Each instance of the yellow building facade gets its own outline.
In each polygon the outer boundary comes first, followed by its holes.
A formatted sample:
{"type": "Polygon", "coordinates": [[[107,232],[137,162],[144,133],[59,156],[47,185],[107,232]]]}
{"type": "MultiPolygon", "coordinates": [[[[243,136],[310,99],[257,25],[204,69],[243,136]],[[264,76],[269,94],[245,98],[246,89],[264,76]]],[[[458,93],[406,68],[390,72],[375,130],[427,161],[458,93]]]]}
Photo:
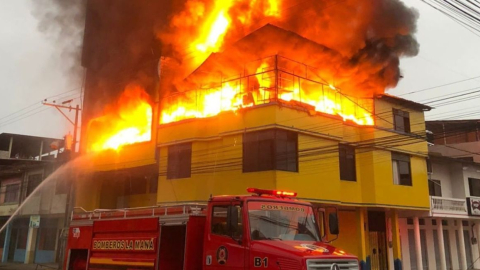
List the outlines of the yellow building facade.
{"type": "MultiPolygon", "coordinates": [[[[398,218],[402,211],[429,211],[428,187],[426,166],[427,144],[425,140],[424,110],[429,108],[422,105],[389,96],[383,95],[373,98],[375,126],[362,126],[343,121],[340,117],[310,112],[276,102],[229,112],[223,112],[216,116],[202,119],[190,119],[158,126],[155,140],[149,143],[128,146],[119,152],[108,152],[98,155],[95,161],[96,175],[101,175],[77,185],[77,205],[86,209],[136,207],[179,202],[204,202],[212,195],[245,194],[248,187],[297,191],[300,198],[324,207],[338,207],[340,234],[333,244],[358,256],[368,269],[396,269],[401,262],[398,223],[398,218]],[[290,161],[273,156],[264,167],[246,168],[253,163],[245,158],[252,155],[247,148],[252,133],[258,137],[267,136],[262,141],[273,141],[264,150],[274,152],[278,145],[275,138],[288,134],[292,146],[287,155],[290,161]],[[342,180],[341,149],[345,144],[353,150],[354,166],[354,179],[342,180]],[[155,166],[159,175],[146,180],[133,177],[131,171],[126,183],[117,179],[126,179],[122,171],[136,169],[144,172],[155,166]],[[398,155],[404,158],[410,174],[410,183],[399,183],[395,176],[399,169],[395,159],[398,155]],[[395,114],[399,111],[409,113],[409,132],[395,130],[396,126],[395,114]],[[144,183],[133,192],[124,192],[125,188],[132,184],[132,180],[144,183]]],[[[262,146],[254,143],[253,148],[262,146]]]]}
{"type": "Polygon", "coordinates": [[[306,51],[325,52],[325,48],[291,32],[267,25],[220,53],[207,59],[188,79],[192,82],[201,82],[196,91],[178,93],[177,97],[165,97],[154,111],[154,125],[150,142],[126,146],[120,151],[107,151],[94,156],[94,176],[77,183],[76,205],[88,210],[98,208],[125,208],[184,202],[205,202],[210,196],[244,194],[249,187],[297,192],[299,197],[329,211],[338,210],[340,233],[339,237],[329,236],[334,245],[358,256],[364,269],[378,270],[383,269],[400,270],[402,266],[399,231],[399,216],[429,211],[429,201],[426,160],[428,156],[424,116],[427,106],[388,95],[372,95],[364,99],[354,98],[328,84],[318,74],[317,69],[286,58],[295,58],[297,47],[304,46],[306,51]],[[261,36],[272,31],[290,42],[281,43],[268,39],[261,45],[270,49],[267,58],[258,60],[255,53],[244,53],[261,36]],[[233,76],[242,75],[233,79],[203,79],[204,75],[216,69],[220,70],[233,62],[229,56],[243,55],[245,64],[226,69],[233,76]],[[367,113],[371,118],[371,122],[345,120],[341,115],[351,115],[357,120],[367,113]],[[189,120],[185,111],[187,106],[194,111],[189,120]],[[214,98],[212,103],[201,103],[214,98]],[[328,102],[336,104],[328,108],[328,102]]]}

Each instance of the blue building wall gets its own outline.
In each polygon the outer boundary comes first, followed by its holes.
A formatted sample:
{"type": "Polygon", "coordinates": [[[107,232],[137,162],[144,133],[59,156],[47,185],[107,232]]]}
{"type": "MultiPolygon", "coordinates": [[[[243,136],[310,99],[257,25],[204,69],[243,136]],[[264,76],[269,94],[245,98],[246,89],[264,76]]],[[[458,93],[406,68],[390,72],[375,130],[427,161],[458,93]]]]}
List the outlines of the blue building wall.
{"type": "Polygon", "coordinates": [[[23,263],[25,260],[26,250],[24,249],[15,249],[14,258],[14,262],[19,262],[23,263]]]}
{"type": "Polygon", "coordinates": [[[45,250],[38,250],[38,248],[35,252],[35,263],[54,263],[55,251],[45,250]]]}
{"type": "MultiPolygon", "coordinates": [[[[4,248],[2,256],[3,254],[2,262],[12,261],[15,262],[24,263],[26,255],[25,243],[23,241],[26,237],[21,237],[20,234],[24,235],[28,231],[28,220],[19,220],[7,226],[5,242],[6,246],[15,247],[13,250],[13,254],[9,255],[9,248],[4,248]],[[15,230],[14,237],[12,237],[12,230],[15,230]],[[18,242],[22,241],[22,244],[18,242]]],[[[57,231],[56,235],[44,235],[44,239],[47,238],[56,242],[58,240],[58,229],[56,226],[58,223],[58,219],[51,219],[45,218],[41,220],[41,224],[38,230],[36,239],[34,255],[34,263],[54,263],[55,259],[56,251],[53,245],[43,246],[43,248],[49,248],[52,250],[40,250],[41,229],[51,228],[57,231]]]]}
{"type": "Polygon", "coordinates": [[[55,244],[58,239],[58,219],[54,218],[43,218],[40,223],[40,227],[38,230],[35,248],[35,252],[34,261],[36,263],[55,263],[55,253],[56,253],[55,249],[56,245],[55,244]],[[45,243],[46,239],[50,240],[50,245],[45,245],[41,246],[42,238],[42,234],[44,234],[46,230],[50,230],[50,234],[43,236],[45,243]]]}
{"type": "Polygon", "coordinates": [[[5,234],[4,247],[2,253],[2,263],[6,263],[8,260],[8,253],[10,245],[11,235],[12,223],[11,223],[6,226],[5,234]]]}

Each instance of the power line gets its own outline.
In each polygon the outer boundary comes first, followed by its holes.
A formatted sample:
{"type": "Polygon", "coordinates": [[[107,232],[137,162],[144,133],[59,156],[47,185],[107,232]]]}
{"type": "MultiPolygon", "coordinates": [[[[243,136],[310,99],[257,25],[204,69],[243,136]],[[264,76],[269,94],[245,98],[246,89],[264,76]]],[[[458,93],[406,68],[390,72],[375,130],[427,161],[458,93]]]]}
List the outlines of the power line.
{"type": "Polygon", "coordinates": [[[446,86],[452,85],[467,81],[472,80],[479,79],[480,77],[480,76],[475,76],[477,77],[472,77],[467,79],[456,81],[444,84],[417,90],[410,92],[398,95],[399,97],[416,93],[418,93],[434,89],[439,88],[446,86]]]}
{"type": "MultiPolygon", "coordinates": [[[[14,116],[1,122],[0,123],[0,127],[2,127],[15,123],[32,116],[42,112],[48,109],[49,108],[42,109],[43,107],[40,102],[39,105],[41,105],[24,112],[23,111],[26,109],[33,107],[34,106],[29,106],[24,108],[24,109],[18,111],[11,114],[9,115],[14,115],[14,116]],[[17,114],[21,112],[23,112],[22,114],[17,115],[17,114]]],[[[77,92],[77,94],[70,95],[63,97],[62,98],[62,99],[66,99],[74,97],[73,99],[81,98],[79,97],[77,92]]],[[[6,117],[2,118],[5,119],[6,117]]]]}
{"type": "Polygon", "coordinates": [[[436,0],[430,1],[422,0],[420,1],[424,3],[445,15],[464,28],[470,32],[480,38],[479,31],[480,33],[480,21],[475,15],[475,11],[473,7],[464,5],[463,8],[457,5],[459,1],[452,2],[451,0],[441,0],[443,1],[436,0]]]}

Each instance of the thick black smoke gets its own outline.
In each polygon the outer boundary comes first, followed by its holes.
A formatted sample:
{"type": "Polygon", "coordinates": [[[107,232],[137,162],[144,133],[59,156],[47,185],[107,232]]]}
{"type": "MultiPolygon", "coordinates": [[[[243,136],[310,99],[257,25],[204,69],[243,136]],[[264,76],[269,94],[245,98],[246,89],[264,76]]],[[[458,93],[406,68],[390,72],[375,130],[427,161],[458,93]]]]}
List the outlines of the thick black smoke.
{"type": "Polygon", "coordinates": [[[165,23],[171,0],[54,0],[33,0],[33,14],[38,20],[38,29],[56,44],[59,57],[63,59],[70,74],[83,74],[82,70],[86,67],[86,100],[86,106],[93,106],[95,112],[101,112],[105,104],[114,101],[131,82],[143,87],[152,94],[158,79],[157,68],[161,50],[161,45],[155,36],[156,30],[159,26],[165,23]]]}
{"type": "MultiPolygon", "coordinates": [[[[278,26],[308,39],[333,51],[337,56],[330,62],[315,63],[315,59],[306,54],[308,50],[301,44],[295,48],[296,60],[306,59],[306,64],[313,64],[324,73],[325,78],[351,94],[363,94],[382,93],[388,89],[396,86],[400,78],[400,57],[418,55],[419,45],[415,38],[418,14],[416,10],[407,7],[399,0],[316,0],[312,1],[294,0],[276,0],[279,4],[280,16],[269,16],[263,13],[263,4],[267,1],[237,0],[229,9],[230,25],[224,38],[220,52],[252,32],[268,23],[278,26]],[[255,19],[249,21],[241,20],[249,11],[255,19]],[[244,7],[252,7],[250,3],[255,3],[256,12],[244,7]]],[[[167,44],[172,57],[183,67],[190,67],[193,58],[190,44],[195,41],[208,14],[218,2],[218,0],[179,0],[166,32],[159,34],[163,44],[167,44]],[[204,10],[204,16],[193,16],[200,10],[204,10]]],[[[270,35],[265,35],[254,41],[244,54],[255,53],[258,58],[269,56],[271,49],[260,46],[274,40],[282,47],[278,50],[286,51],[290,45],[280,38],[270,35]]],[[[245,59],[240,55],[237,60],[241,62],[245,59]]],[[[187,76],[191,69],[180,74],[187,76]]],[[[183,78],[177,79],[181,84],[183,78]]],[[[198,63],[194,63],[194,69],[198,63]]]]}
{"type": "MultiPolygon", "coordinates": [[[[417,55],[419,51],[419,45],[415,37],[417,29],[416,23],[419,15],[415,9],[406,7],[402,1],[398,0],[340,0],[338,1],[311,1],[300,8],[290,10],[280,25],[285,28],[334,50],[344,57],[345,61],[343,74],[350,74],[355,86],[364,88],[358,90],[365,91],[382,92],[389,88],[395,87],[400,79],[399,58],[404,57],[411,57],[417,55]],[[350,73],[356,68],[356,72],[350,73]]],[[[337,74],[342,75],[341,68],[337,74]]]]}

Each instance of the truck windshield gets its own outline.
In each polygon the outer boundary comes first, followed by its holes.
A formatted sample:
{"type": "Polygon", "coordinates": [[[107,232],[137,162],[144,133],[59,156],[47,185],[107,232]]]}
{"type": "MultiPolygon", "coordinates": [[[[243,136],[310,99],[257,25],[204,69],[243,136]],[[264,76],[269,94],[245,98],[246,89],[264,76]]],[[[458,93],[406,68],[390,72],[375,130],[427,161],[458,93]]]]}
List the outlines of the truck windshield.
{"type": "Polygon", "coordinates": [[[318,231],[316,227],[315,216],[312,207],[299,204],[291,204],[287,203],[253,201],[248,203],[248,213],[249,217],[251,240],[264,240],[319,241],[318,231]]]}

